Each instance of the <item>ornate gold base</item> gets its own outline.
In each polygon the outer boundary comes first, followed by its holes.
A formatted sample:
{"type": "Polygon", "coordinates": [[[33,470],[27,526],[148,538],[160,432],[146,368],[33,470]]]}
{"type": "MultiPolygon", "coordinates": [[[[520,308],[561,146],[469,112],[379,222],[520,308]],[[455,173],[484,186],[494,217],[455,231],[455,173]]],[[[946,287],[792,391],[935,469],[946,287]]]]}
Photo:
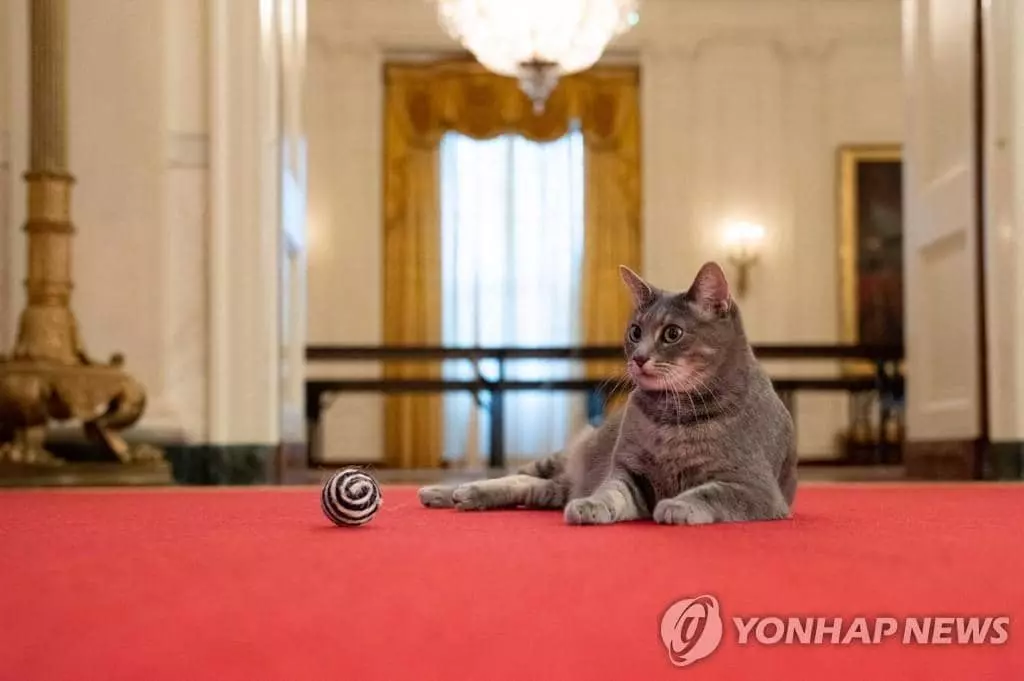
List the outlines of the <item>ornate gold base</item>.
{"type": "Polygon", "coordinates": [[[130,486],[161,486],[174,484],[171,466],[166,461],[151,461],[139,463],[79,463],[71,462],[58,466],[39,466],[0,462],[0,487],[68,487],[87,486],[91,487],[130,486]]]}
{"type": "Polygon", "coordinates": [[[62,461],[45,449],[46,426],[53,421],[75,420],[83,424],[86,435],[100,445],[113,461],[121,464],[160,461],[163,454],[150,447],[130,447],[116,432],[134,424],[141,416],[146,402],[142,386],[121,369],[122,357],[114,356],[108,365],[94,362],[85,354],[70,302],[72,288],[72,242],[71,195],[74,179],[67,169],[67,0],[29,1],[30,105],[29,167],[24,176],[26,183],[26,304],[20,315],[18,332],[10,358],[0,358],[0,462],[43,469],[61,467],[62,461]]]}
{"type": "Polygon", "coordinates": [[[76,420],[82,423],[86,435],[102,447],[112,460],[123,464],[163,461],[163,454],[159,449],[146,445],[131,446],[116,432],[134,424],[142,415],[145,405],[145,394],[140,384],[121,368],[122,360],[116,355],[109,364],[85,363],[77,366],[37,360],[17,360],[0,362],[0,462],[39,467],[61,466],[65,462],[45,449],[46,425],[52,421],[76,420]]]}

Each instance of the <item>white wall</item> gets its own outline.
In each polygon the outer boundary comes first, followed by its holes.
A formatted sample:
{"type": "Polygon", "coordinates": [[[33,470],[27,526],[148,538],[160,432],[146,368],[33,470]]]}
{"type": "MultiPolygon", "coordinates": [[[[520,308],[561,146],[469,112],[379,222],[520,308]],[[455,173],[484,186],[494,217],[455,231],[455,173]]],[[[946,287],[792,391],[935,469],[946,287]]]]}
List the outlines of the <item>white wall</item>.
{"type": "MultiPolygon", "coordinates": [[[[72,298],[88,352],[100,360],[119,350],[125,353],[128,369],[147,386],[150,397],[146,425],[162,430],[196,422],[202,406],[186,401],[192,395],[177,393],[185,374],[176,365],[180,357],[175,352],[183,305],[195,306],[200,289],[186,259],[174,257],[196,228],[186,217],[169,212],[183,208],[183,197],[168,192],[178,191],[180,142],[167,127],[179,103],[165,95],[164,49],[171,36],[166,31],[163,3],[134,3],[129,0],[101,0],[95,3],[69,3],[69,166],[76,179],[71,215],[78,230],[74,242],[73,279],[76,285],[72,298]]],[[[203,324],[201,314],[193,323],[203,324]]]]}
{"type": "MultiPolygon", "coordinates": [[[[308,343],[374,345],[382,343],[382,150],[383,138],[380,123],[383,111],[382,54],[365,44],[335,49],[319,38],[317,26],[330,19],[317,14],[323,8],[315,1],[309,5],[311,34],[308,56],[306,116],[309,139],[308,270],[308,343]]],[[[326,415],[322,437],[325,443],[345,443],[337,452],[352,454],[357,460],[379,458],[383,424],[382,399],[375,394],[337,397],[326,415]]],[[[324,377],[379,376],[379,367],[359,365],[307,366],[308,375],[324,377]]]]}
{"type": "MultiPolygon", "coordinates": [[[[303,4],[302,0],[265,0],[243,3],[232,0],[93,0],[69,3],[69,165],[76,180],[71,211],[75,226],[72,302],[89,355],[105,361],[115,351],[125,352],[127,370],[146,385],[149,407],[136,429],[138,436],[208,443],[277,443],[280,427],[278,280],[280,210],[277,204],[279,131],[278,124],[279,60],[274,13],[303,4]]],[[[10,0],[0,13],[0,104],[0,136],[10,129],[10,154],[0,156],[0,254],[4,280],[0,288],[1,348],[9,349],[22,305],[24,190],[21,174],[27,165],[27,0],[10,0]],[[9,157],[9,174],[2,162],[9,157]]]]}
{"type": "Polygon", "coordinates": [[[18,104],[27,100],[27,17],[27,0],[11,0],[0,7],[0,26],[6,39],[0,42],[2,53],[0,60],[0,101],[3,105],[0,115],[0,133],[3,161],[0,165],[0,181],[4,182],[0,194],[0,260],[4,265],[0,280],[0,346],[6,351],[13,343],[17,325],[17,316],[24,300],[23,280],[26,274],[24,258],[24,237],[21,229],[25,213],[25,193],[21,175],[28,158],[27,129],[27,109],[18,104]]]}
{"type": "MultiPolygon", "coordinates": [[[[641,67],[644,272],[665,287],[685,287],[703,260],[721,257],[719,224],[734,215],[764,223],[768,230],[765,259],[753,274],[750,295],[741,303],[754,342],[835,342],[839,340],[835,150],[839,144],[897,142],[903,139],[899,0],[646,0],[638,27],[613,47],[612,58],[637,62],[641,67]]],[[[381,339],[381,124],[382,66],[389,57],[445,53],[456,49],[439,30],[428,3],[413,0],[310,0],[310,42],[307,105],[310,147],[309,337],[312,343],[379,343],[381,339]]],[[[361,396],[341,399],[328,413],[325,436],[329,456],[369,459],[380,455],[380,400],[361,396]]],[[[816,454],[831,452],[834,434],[844,421],[844,399],[812,396],[799,400],[801,451],[816,454]]],[[[310,367],[311,376],[343,372],[343,367],[310,367]]],[[[779,367],[778,374],[791,375],[807,365],[779,367]]],[[[833,368],[819,365],[802,369],[817,375],[833,368]]]]}
{"type": "MultiPolygon", "coordinates": [[[[10,131],[10,75],[11,47],[8,40],[0,43],[0,262],[5,263],[10,249],[7,226],[9,217],[10,131]]],[[[11,294],[9,277],[0,273],[0,347],[6,347],[6,343],[11,340],[7,313],[11,294]]],[[[9,36],[10,3],[0,3],[0,36],[9,36]]]]}

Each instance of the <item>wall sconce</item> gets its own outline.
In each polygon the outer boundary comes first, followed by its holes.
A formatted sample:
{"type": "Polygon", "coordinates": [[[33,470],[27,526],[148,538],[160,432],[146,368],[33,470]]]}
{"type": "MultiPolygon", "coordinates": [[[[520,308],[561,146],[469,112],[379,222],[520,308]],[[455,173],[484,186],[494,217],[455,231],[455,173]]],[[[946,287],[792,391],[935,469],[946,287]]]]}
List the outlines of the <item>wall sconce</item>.
{"type": "Polygon", "coordinates": [[[749,222],[735,221],[727,224],[724,233],[724,238],[728,262],[736,268],[737,277],[735,289],[738,297],[742,298],[748,289],[749,281],[749,270],[759,259],[766,229],[761,225],[749,222]]]}

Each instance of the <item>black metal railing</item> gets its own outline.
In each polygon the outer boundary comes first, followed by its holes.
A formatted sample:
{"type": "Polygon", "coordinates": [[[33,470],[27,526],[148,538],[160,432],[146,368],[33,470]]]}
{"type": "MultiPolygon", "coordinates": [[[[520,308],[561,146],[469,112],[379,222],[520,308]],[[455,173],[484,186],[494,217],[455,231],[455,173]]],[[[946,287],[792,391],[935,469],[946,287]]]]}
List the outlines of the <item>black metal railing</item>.
{"type": "MultiPolygon", "coordinates": [[[[370,393],[393,394],[464,392],[489,395],[487,408],[490,430],[488,458],[490,467],[501,468],[505,465],[505,440],[504,394],[515,391],[560,391],[583,392],[588,396],[588,414],[592,421],[600,418],[606,402],[625,387],[613,377],[586,379],[517,380],[507,378],[507,363],[518,360],[562,360],[585,361],[624,359],[620,346],[597,346],[550,348],[527,348],[340,346],[315,345],[307,347],[306,358],[309,364],[324,362],[392,362],[469,360],[477,363],[476,375],[473,379],[311,378],[306,380],[306,413],[309,432],[310,465],[318,464],[323,450],[321,431],[326,398],[346,393],[370,393]],[[487,378],[479,369],[479,362],[489,361],[494,364],[493,377],[487,378]]],[[[903,347],[851,345],[758,345],[753,349],[760,360],[833,360],[851,363],[867,369],[838,376],[810,377],[772,377],[774,386],[796,420],[794,397],[797,392],[838,392],[850,395],[876,394],[877,436],[873,439],[874,463],[892,463],[897,453],[886,434],[902,403],[905,382],[901,369],[903,347]]]]}

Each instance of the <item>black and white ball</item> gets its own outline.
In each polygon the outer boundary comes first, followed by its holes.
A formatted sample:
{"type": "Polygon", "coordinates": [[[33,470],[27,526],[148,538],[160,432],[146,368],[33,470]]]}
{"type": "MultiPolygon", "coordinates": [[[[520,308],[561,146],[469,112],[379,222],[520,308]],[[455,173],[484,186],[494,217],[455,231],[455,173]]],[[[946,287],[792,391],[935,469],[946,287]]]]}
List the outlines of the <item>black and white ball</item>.
{"type": "Polygon", "coordinates": [[[334,473],[323,486],[321,497],[321,506],[324,513],[334,524],[341,526],[357,526],[369,522],[376,514],[382,504],[382,496],[379,485],[374,478],[359,469],[347,468],[334,473]]]}

